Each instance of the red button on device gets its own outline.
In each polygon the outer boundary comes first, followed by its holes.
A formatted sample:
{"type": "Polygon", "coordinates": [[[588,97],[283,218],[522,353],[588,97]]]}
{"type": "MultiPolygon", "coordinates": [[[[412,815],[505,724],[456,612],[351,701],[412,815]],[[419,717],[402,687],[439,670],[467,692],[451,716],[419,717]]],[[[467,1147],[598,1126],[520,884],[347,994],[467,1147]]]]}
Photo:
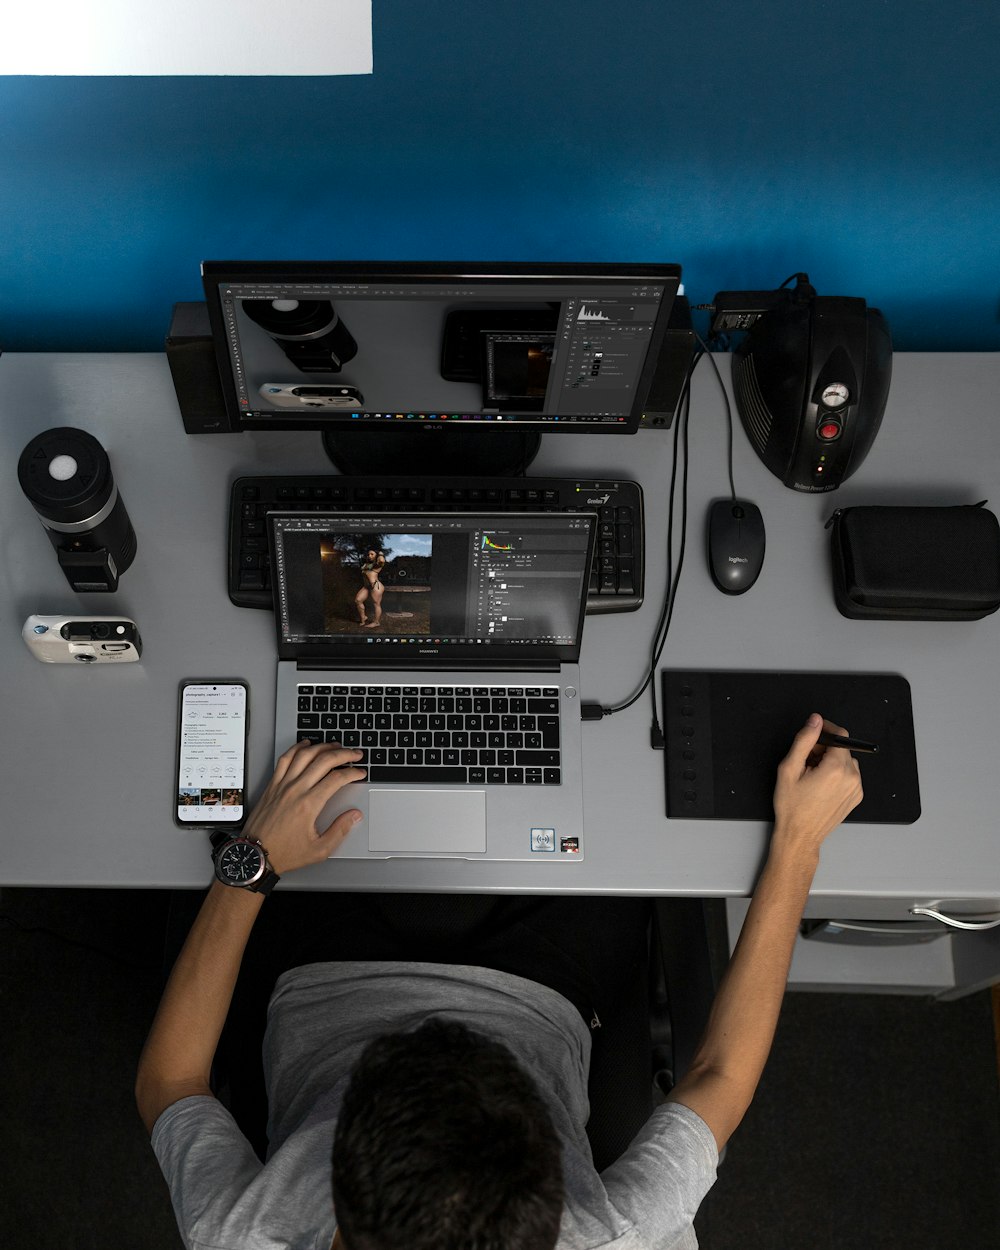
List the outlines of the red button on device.
{"type": "Polygon", "coordinates": [[[831,441],[839,436],[842,428],[836,423],[832,422],[828,422],[819,427],[818,433],[820,438],[827,441],[831,441]]]}

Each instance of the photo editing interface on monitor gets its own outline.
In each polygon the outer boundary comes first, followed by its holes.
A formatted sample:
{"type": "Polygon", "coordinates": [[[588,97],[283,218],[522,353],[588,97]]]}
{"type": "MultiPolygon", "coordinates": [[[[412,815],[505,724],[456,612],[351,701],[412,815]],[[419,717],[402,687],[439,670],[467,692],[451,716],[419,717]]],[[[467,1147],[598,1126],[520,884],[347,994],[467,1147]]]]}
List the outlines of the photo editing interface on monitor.
{"type": "Polygon", "coordinates": [[[446,654],[451,647],[468,656],[471,650],[514,646],[553,650],[578,645],[585,595],[590,537],[595,518],[590,514],[484,516],[374,514],[345,517],[312,514],[272,515],[280,637],[286,646],[319,646],[341,655],[390,648],[446,654]]]}
{"type": "Polygon", "coordinates": [[[431,422],[569,424],[578,428],[607,429],[638,423],[677,287],[677,278],[416,277],[314,281],[265,277],[250,281],[219,281],[208,296],[217,300],[237,409],[247,425],[321,419],[324,424],[431,422]]]}

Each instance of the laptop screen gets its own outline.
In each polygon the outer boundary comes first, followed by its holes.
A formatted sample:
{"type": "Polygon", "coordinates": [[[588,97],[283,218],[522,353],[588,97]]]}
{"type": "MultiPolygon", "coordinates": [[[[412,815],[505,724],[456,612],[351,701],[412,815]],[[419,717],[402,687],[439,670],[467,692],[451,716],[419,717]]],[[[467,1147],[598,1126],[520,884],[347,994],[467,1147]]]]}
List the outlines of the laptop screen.
{"type": "Polygon", "coordinates": [[[373,511],[369,513],[268,513],[279,656],[284,659],[335,660],[374,665],[387,658],[435,662],[452,659],[492,666],[511,658],[572,662],[578,658],[596,521],[591,513],[406,513],[373,511]]]}

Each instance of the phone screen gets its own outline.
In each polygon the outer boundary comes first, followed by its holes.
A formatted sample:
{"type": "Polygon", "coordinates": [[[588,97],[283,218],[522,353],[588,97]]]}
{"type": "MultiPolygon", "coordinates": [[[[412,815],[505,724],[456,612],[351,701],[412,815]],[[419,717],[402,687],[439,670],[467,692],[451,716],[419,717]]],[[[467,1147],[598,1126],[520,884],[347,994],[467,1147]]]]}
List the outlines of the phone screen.
{"type": "Polygon", "coordinates": [[[204,824],[236,824],[245,818],[245,761],[247,730],[247,689],[245,685],[231,682],[207,683],[187,683],[182,687],[179,725],[178,778],[176,817],[179,823],[204,824]]]}

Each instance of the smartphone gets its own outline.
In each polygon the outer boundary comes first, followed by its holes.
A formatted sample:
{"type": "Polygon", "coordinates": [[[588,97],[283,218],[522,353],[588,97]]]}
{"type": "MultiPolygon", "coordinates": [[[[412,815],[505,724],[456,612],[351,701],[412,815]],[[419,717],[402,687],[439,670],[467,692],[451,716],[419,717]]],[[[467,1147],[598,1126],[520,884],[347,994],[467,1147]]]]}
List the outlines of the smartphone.
{"type": "Polygon", "coordinates": [[[249,719],[247,682],[225,678],[221,680],[187,680],[181,683],[179,699],[178,738],[175,798],[175,820],[179,826],[238,828],[246,819],[246,761],[249,719]]]}

